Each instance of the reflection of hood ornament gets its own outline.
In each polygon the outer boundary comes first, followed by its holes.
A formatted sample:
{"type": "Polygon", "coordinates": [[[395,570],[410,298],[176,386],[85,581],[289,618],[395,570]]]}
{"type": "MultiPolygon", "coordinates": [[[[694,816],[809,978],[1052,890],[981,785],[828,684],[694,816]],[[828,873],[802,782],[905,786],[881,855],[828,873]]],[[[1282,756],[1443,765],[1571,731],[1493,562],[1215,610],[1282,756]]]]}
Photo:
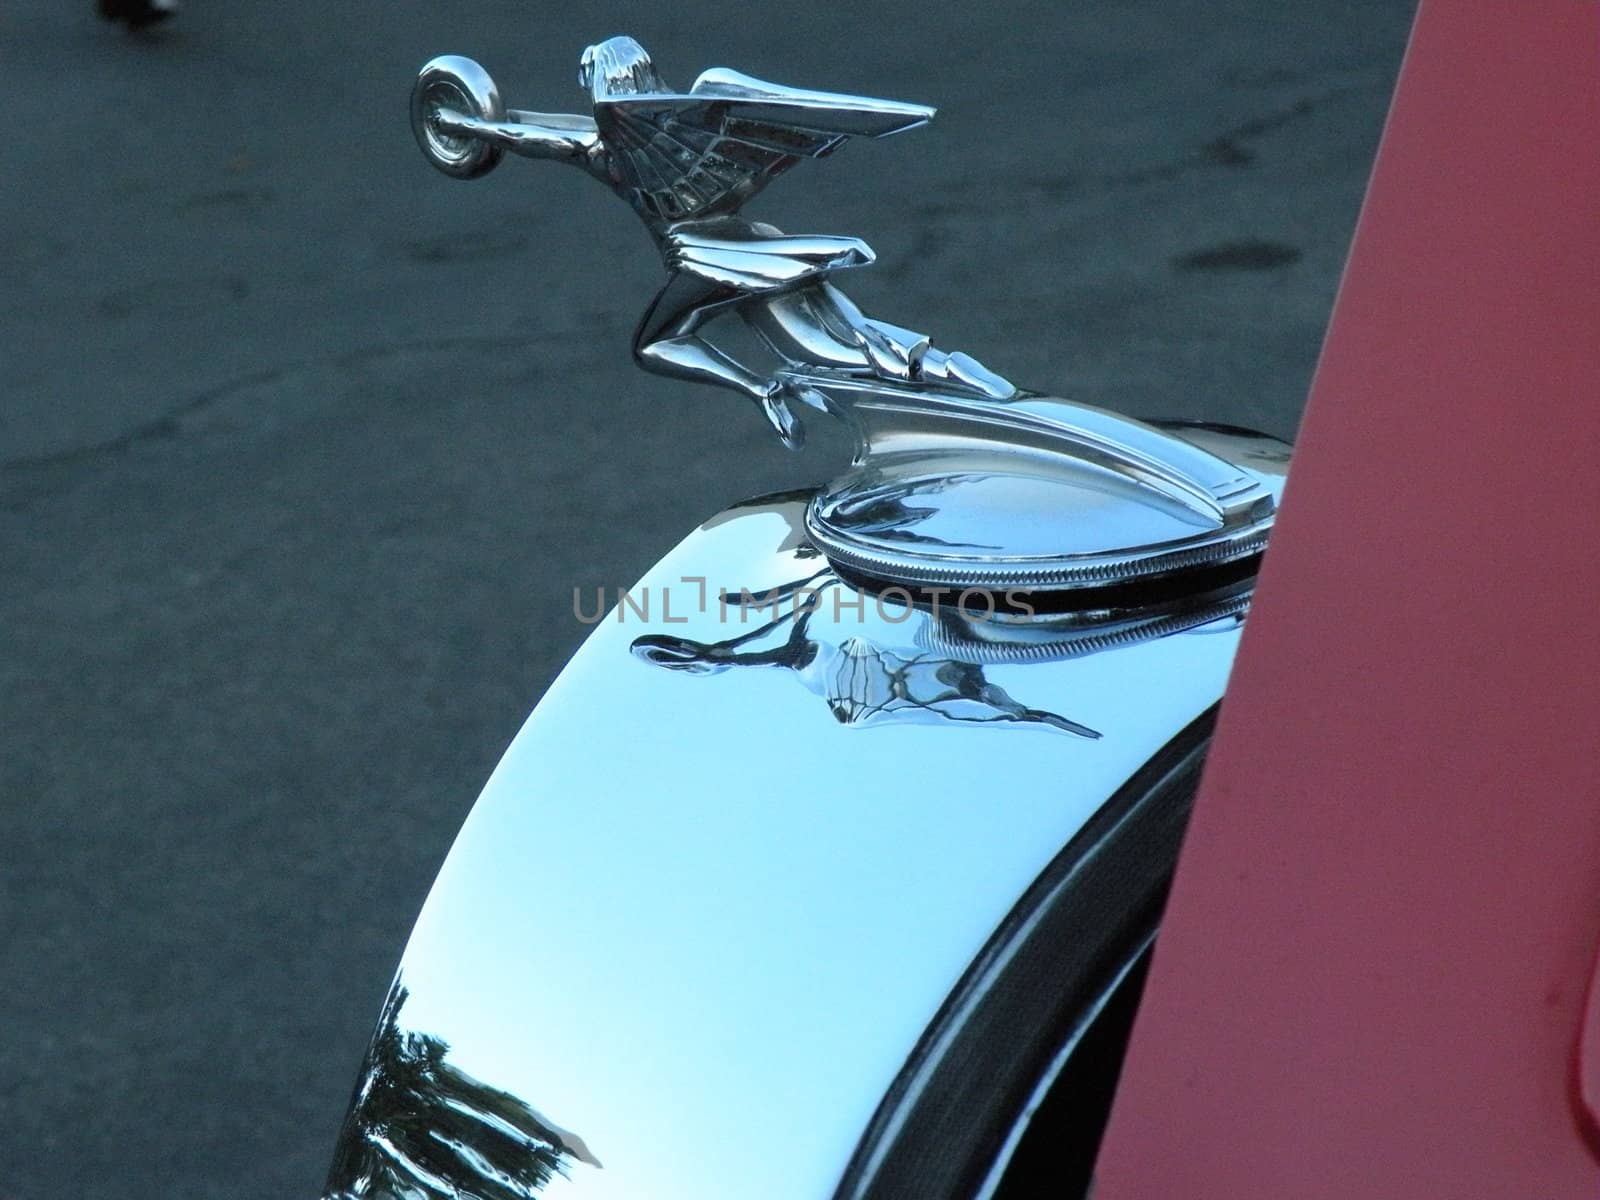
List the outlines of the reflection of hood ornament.
{"type": "Polygon", "coordinates": [[[1100,615],[1098,621],[1049,627],[969,620],[957,608],[917,614],[905,645],[886,646],[818,616],[828,610],[831,591],[848,587],[831,569],[781,584],[763,596],[776,614],[765,623],[731,637],[711,641],[663,633],[641,635],[630,645],[634,656],[650,665],[694,675],[714,675],[736,668],[779,668],[793,673],[810,690],[823,698],[836,722],[855,727],[889,724],[1037,725],[1093,740],[1100,732],[1055,712],[1022,704],[985,673],[987,666],[1072,658],[1204,627],[1222,628],[1245,614],[1250,592],[1239,586],[1174,609],[1100,615]]]}
{"type": "Polygon", "coordinates": [[[687,92],[672,90],[638,42],[618,36],[584,51],[578,78],[591,100],[590,116],[506,110],[491,77],[472,60],[447,55],[424,66],[412,95],[412,124],[422,150],[445,174],[468,179],[494,168],[506,152],[572,163],[610,185],[644,221],[663,255],[669,276],[640,322],[632,349],[644,369],[731,389],[755,403],[788,447],[801,445],[800,405],[833,414],[855,429],[855,465],[815,497],[806,519],[811,536],[838,567],[871,582],[922,587],[1023,588],[1066,596],[1254,561],[1275,516],[1277,467],[1242,461],[1287,454],[1281,443],[1148,425],[1079,403],[1023,391],[966,354],[936,349],[925,335],[865,315],[834,283],[835,276],[873,262],[873,251],[856,237],[788,234],[738,215],[745,203],[801,159],[826,156],[851,137],[881,137],[926,124],[935,110],[920,105],[784,87],[720,68],[704,71],[687,92]],[[777,361],[758,370],[706,336],[712,321],[738,315],[777,361]]]}
{"type": "Polygon", "coordinates": [[[918,724],[1034,724],[1095,740],[1101,733],[1056,713],[1023,705],[986,677],[982,665],[927,650],[882,647],[865,638],[852,635],[835,644],[807,636],[812,612],[794,610],[748,633],[713,643],[665,634],[643,635],[632,643],[633,654],[651,665],[697,674],[716,674],[733,667],[776,667],[793,671],[810,690],[822,696],[838,724],[856,727],[893,723],[918,724]],[[768,639],[787,625],[787,638],[774,644],[768,639]]]}

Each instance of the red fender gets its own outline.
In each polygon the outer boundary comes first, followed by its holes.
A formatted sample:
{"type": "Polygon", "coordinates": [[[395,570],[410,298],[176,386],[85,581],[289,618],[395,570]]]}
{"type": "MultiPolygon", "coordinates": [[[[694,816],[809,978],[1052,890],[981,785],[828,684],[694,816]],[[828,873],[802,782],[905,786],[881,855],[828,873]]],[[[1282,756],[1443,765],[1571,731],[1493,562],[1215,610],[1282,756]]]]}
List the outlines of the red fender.
{"type": "Polygon", "coordinates": [[[1290,484],[1227,698],[1099,1164],[1096,1200],[1304,1200],[1325,1197],[1594,1199],[1600,1188],[1590,1108],[1600,1099],[1600,1011],[1591,1012],[1586,1063],[1577,1054],[1600,931],[1600,5],[1574,0],[1426,0],[1420,11],[1308,408],[1290,484]]]}

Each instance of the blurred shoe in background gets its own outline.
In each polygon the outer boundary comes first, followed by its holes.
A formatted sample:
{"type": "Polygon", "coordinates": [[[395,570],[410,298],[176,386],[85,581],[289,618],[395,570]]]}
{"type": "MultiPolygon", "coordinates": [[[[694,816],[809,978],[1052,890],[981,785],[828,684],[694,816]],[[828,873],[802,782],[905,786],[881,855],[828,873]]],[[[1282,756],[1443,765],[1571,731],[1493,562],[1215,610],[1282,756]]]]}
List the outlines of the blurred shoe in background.
{"type": "Polygon", "coordinates": [[[177,0],[97,0],[97,10],[102,19],[125,22],[130,29],[141,29],[165,20],[176,12],[178,7],[177,0]]]}

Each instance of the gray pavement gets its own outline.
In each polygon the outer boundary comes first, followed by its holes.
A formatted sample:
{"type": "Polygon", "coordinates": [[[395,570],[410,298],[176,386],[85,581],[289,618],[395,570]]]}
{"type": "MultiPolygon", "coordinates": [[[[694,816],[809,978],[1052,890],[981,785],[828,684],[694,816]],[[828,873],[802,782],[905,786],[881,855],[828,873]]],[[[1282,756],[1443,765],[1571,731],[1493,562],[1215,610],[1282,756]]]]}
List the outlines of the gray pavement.
{"type": "Polygon", "coordinates": [[[423,59],[450,50],[483,60],[515,105],[576,106],[575,55],[590,40],[632,31],[678,82],[715,62],[785,82],[940,103],[933,127],[795,170],[755,210],[787,229],[862,235],[881,256],[851,287],[867,311],[925,330],[1032,385],[1150,415],[1188,415],[1294,432],[1411,15],[1407,1],[1133,0],[1074,3],[545,4],[357,0],[240,5],[197,0],[156,37],[132,38],[93,20],[89,1],[11,0],[0,12],[7,131],[0,154],[0,1098],[0,1196],[276,1198],[315,1193],[366,1036],[416,908],[479,784],[584,631],[571,614],[572,587],[628,584],[695,523],[735,499],[825,476],[845,446],[813,421],[813,447],[789,456],[739,400],[637,373],[627,355],[632,324],[660,278],[648,240],[628,210],[579,173],[515,161],[473,186],[450,182],[423,164],[405,124],[408,82],[423,59]]]}

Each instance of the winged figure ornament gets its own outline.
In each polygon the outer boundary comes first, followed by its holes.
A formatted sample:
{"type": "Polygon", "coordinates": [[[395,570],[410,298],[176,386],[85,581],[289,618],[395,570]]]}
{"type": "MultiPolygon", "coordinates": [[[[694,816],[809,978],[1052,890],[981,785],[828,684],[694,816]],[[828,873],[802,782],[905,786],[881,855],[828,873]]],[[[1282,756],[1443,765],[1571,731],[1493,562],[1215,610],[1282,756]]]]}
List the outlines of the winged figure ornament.
{"type": "Polygon", "coordinates": [[[640,321],[633,345],[634,358],[645,370],[729,388],[755,402],[787,447],[798,448],[804,437],[795,404],[828,411],[828,398],[816,383],[842,375],[997,399],[1015,395],[1014,386],[966,354],[938,350],[921,334],[866,316],[833,282],[838,273],[873,262],[872,248],[855,236],[790,234],[740,215],[743,205],[801,160],[829,155],[851,137],[880,138],[926,124],[936,111],[928,106],[781,86],[718,67],[703,72],[686,93],[671,89],[637,40],[616,36],[582,52],[577,81],[590,95],[591,116],[506,110],[488,73],[474,61],[451,55],[424,66],[412,95],[412,124],[420,145],[436,167],[460,179],[482,175],[510,153],[573,163],[607,184],[636,211],[658,244],[669,276],[640,321]],[[740,361],[705,335],[707,323],[736,314],[778,359],[778,369],[762,371],[740,361]]]}

